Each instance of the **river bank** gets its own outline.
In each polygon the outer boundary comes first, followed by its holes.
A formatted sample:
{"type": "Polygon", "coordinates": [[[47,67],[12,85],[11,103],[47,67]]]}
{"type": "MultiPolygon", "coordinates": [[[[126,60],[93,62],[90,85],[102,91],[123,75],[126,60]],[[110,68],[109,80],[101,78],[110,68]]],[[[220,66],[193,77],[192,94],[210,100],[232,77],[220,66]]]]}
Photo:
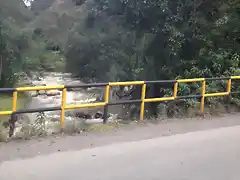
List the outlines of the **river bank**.
{"type": "MultiPolygon", "coordinates": [[[[0,111],[7,111],[12,109],[12,95],[1,94],[0,97],[0,111]]],[[[4,124],[10,119],[10,116],[0,116],[0,141],[4,141],[6,139],[8,132],[8,131],[4,124]]],[[[24,94],[20,94],[18,97],[17,105],[17,109],[24,109],[28,103],[29,102],[29,98],[24,94]]]]}
{"type": "MultiPolygon", "coordinates": [[[[7,111],[12,109],[12,95],[1,94],[0,97],[0,111],[7,111]]],[[[17,105],[17,109],[24,109],[27,104],[29,100],[29,98],[24,94],[20,94],[18,97],[17,105]]],[[[8,116],[0,116],[0,124],[4,121],[8,119],[10,117],[8,116]]]]}
{"type": "MultiPolygon", "coordinates": [[[[15,138],[19,138],[32,136],[39,135],[47,135],[60,132],[60,111],[53,111],[55,112],[33,113],[25,114],[21,115],[16,123],[16,127],[14,135],[15,138]]],[[[59,90],[52,90],[50,91],[38,91],[27,92],[18,96],[18,100],[17,109],[33,109],[49,107],[56,106],[61,106],[61,100],[62,92],[59,90]]],[[[85,128],[86,124],[102,123],[103,108],[92,108],[90,109],[79,109],[66,111],[65,116],[65,132],[79,132],[85,128]]],[[[59,73],[51,72],[49,73],[32,73],[30,77],[25,74],[21,74],[21,82],[17,87],[30,86],[44,86],[84,84],[80,80],[71,76],[71,74],[65,73],[59,73]]],[[[69,91],[67,93],[66,101],[67,105],[76,104],[84,104],[94,102],[98,102],[102,100],[103,94],[103,90],[98,88],[90,88],[86,89],[77,89],[69,91]]],[[[11,109],[12,103],[12,96],[5,96],[1,102],[2,106],[2,110],[7,110],[11,109]]],[[[117,114],[109,114],[109,121],[117,120],[117,114]]],[[[9,119],[9,117],[0,117],[1,118],[5,118],[3,122],[9,119]]],[[[6,128],[5,133],[6,135],[6,128]]]]}
{"type": "MultiPolygon", "coordinates": [[[[28,138],[34,136],[42,136],[54,134],[60,132],[60,111],[53,111],[55,112],[34,113],[21,115],[16,124],[14,138],[28,138]]],[[[69,110],[65,112],[65,127],[64,131],[67,133],[79,133],[89,128],[90,125],[95,124],[99,124],[103,122],[103,107],[91,108],[69,110]]],[[[28,92],[25,94],[19,94],[17,109],[33,109],[57,106],[61,106],[61,100],[62,92],[59,90],[53,90],[49,91],[36,91],[28,92]]],[[[43,74],[34,73],[30,76],[23,75],[20,86],[44,86],[65,85],[84,84],[83,82],[67,73],[56,73],[52,72],[50,73],[41,73],[43,74]]],[[[67,92],[67,105],[76,104],[83,104],[103,101],[104,88],[89,88],[85,89],[77,88],[67,92]]],[[[184,107],[184,104],[182,105],[173,106],[162,103],[158,105],[158,118],[154,119],[166,119],[170,117],[186,118],[186,117],[190,118],[199,116],[199,112],[200,106],[199,102],[195,102],[195,106],[184,107]]],[[[205,106],[205,115],[214,115],[231,112],[239,112],[239,107],[231,105],[223,104],[217,101],[212,101],[212,104],[205,106]]],[[[124,108],[121,105],[117,106],[109,106],[109,115],[108,122],[117,122],[122,121],[123,113],[124,115],[131,110],[128,108],[124,108]]],[[[4,97],[2,97],[0,110],[10,110],[12,105],[12,99],[9,95],[4,97]]],[[[0,128],[0,137],[3,133],[5,138],[7,135],[7,129],[5,128],[2,134],[0,128]]],[[[0,117],[0,118],[5,118],[1,123],[9,119],[6,117],[0,117]]],[[[136,119],[139,114],[137,112],[136,119]]],[[[111,98],[115,98],[112,95],[111,98]]]]}

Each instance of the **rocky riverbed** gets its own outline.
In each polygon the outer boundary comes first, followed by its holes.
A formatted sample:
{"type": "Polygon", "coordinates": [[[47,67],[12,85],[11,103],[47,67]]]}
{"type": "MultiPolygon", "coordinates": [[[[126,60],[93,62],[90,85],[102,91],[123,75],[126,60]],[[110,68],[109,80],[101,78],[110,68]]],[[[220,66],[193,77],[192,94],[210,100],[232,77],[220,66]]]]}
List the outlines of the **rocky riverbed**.
{"type": "MultiPolygon", "coordinates": [[[[15,136],[24,135],[22,134],[29,135],[33,134],[44,133],[43,132],[48,134],[55,133],[60,131],[60,111],[55,111],[53,112],[36,113],[26,114],[22,115],[18,121],[16,127],[15,136]]],[[[70,110],[66,111],[65,116],[65,131],[81,131],[81,128],[88,124],[97,123],[103,123],[102,115],[103,117],[103,107],[95,108],[80,109],[70,110]]],[[[84,84],[80,80],[72,77],[71,74],[65,73],[45,73],[41,74],[32,74],[31,78],[25,75],[24,74],[22,83],[25,86],[42,86],[65,85],[84,84]]],[[[60,106],[61,104],[62,90],[50,90],[48,91],[34,91],[26,92],[30,100],[26,107],[30,109],[34,108],[39,108],[60,106]]],[[[73,104],[80,104],[97,102],[102,101],[104,94],[104,89],[98,88],[90,88],[86,89],[73,89],[72,91],[68,91],[67,94],[66,101],[68,105],[73,104]]],[[[108,121],[117,121],[118,117],[118,113],[113,114],[109,113],[108,117],[108,121]]]]}

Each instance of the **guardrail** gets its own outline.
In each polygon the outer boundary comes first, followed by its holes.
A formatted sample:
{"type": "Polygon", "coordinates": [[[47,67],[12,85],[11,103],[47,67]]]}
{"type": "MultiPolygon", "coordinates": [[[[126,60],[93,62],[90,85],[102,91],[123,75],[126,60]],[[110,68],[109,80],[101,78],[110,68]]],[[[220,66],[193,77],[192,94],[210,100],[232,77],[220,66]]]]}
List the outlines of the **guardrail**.
{"type": "Polygon", "coordinates": [[[145,103],[156,102],[168,101],[172,101],[178,99],[182,99],[197,98],[201,99],[200,112],[204,113],[205,97],[228,96],[231,94],[236,94],[240,92],[231,92],[232,80],[239,80],[240,76],[230,76],[232,77],[208,78],[184,79],[172,80],[143,81],[116,82],[102,83],[85,84],[77,85],[69,85],[47,86],[26,87],[12,88],[0,88],[0,92],[12,92],[13,96],[12,109],[8,111],[0,111],[0,115],[10,115],[26,113],[31,113],[49,111],[55,111],[60,110],[61,114],[60,122],[62,130],[64,127],[65,110],[81,108],[87,108],[103,106],[104,108],[103,123],[106,123],[107,119],[108,110],[108,106],[113,105],[121,104],[125,104],[140,103],[140,120],[144,120],[144,115],[145,103]],[[55,90],[57,89],[62,90],[62,101],[61,106],[57,107],[52,107],[33,109],[17,110],[17,100],[18,92],[34,91],[47,90],[55,90]],[[103,102],[85,104],[71,105],[66,105],[66,95],[68,89],[77,88],[87,88],[90,87],[105,87],[105,98],[103,102]],[[129,86],[132,85],[142,85],[141,99],[131,100],[109,101],[109,92],[111,87],[116,86],[129,86]],[[146,88],[147,84],[152,84],[154,83],[169,83],[173,84],[173,96],[169,97],[150,98],[146,98],[146,88]],[[182,96],[177,96],[178,92],[178,87],[179,83],[192,83],[195,82],[202,82],[201,94],[196,95],[182,96]],[[227,92],[222,92],[210,93],[206,94],[206,81],[212,81],[214,80],[227,80],[227,92]]]}

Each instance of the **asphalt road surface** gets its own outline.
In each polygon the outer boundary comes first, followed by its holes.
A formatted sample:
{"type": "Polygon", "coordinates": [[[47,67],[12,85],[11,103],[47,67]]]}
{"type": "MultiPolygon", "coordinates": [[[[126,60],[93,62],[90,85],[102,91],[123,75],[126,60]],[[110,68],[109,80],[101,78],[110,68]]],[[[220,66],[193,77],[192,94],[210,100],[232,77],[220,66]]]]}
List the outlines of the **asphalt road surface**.
{"type": "Polygon", "coordinates": [[[3,161],[0,167],[0,180],[92,180],[240,180],[240,126],[233,126],[221,128],[180,134],[164,137],[156,137],[151,139],[129,142],[123,142],[99,147],[84,149],[76,151],[57,152],[52,154],[33,157],[32,158],[7,161],[3,161]]]}

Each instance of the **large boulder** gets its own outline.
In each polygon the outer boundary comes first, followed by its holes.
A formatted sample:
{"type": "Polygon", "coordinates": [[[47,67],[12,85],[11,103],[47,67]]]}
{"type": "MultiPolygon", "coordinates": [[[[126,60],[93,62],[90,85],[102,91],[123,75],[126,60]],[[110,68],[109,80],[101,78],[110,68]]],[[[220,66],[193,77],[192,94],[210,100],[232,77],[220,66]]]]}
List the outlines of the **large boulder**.
{"type": "Polygon", "coordinates": [[[99,111],[95,113],[94,118],[99,119],[101,118],[102,120],[104,113],[100,111],[99,111]]]}
{"type": "Polygon", "coordinates": [[[26,92],[32,97],[37,97],[38,96],[38,92],[36,91],[28,91],[30,92],[26,92]]]}
{"type": "Polygon", "coordinates": [[[79,118],[88,119],[92,119],[92,115],[86,112],[76,112],[75,117],[79,118]]]}
{"type": "Polygon", "coordinates": [[[38,92],[38,95],[46,95],[46,91],[45,90],[36,91],[38,92]]]}
{"type": "Polygon", "coordinates": [[[86,109],[79,109],[75,110],[70,110],[65,112],[65,114],[67,117],[71,117],[85,119],[90,119],[94,116],[86,109]]]}
{"type": "Polygon", "coordinates": [[[48,90],[50,91],[46,91],[46,95],[49,96],[56,96],[61,94],[60,91],[56,90],[48,90]]]}
{"type": "MultiPolygon", "coordinates": [[[[65,115],[68,117],[72,117],[84,119],[103,119],[103,113],[104,115],[103,111],[100,110],[100,108],[91,108],[87,109],[83,109],[69,110],[65,112],[65,115]]],[[[108,119],[110,116],[110,114],[108,114],[108,119]]]]}

